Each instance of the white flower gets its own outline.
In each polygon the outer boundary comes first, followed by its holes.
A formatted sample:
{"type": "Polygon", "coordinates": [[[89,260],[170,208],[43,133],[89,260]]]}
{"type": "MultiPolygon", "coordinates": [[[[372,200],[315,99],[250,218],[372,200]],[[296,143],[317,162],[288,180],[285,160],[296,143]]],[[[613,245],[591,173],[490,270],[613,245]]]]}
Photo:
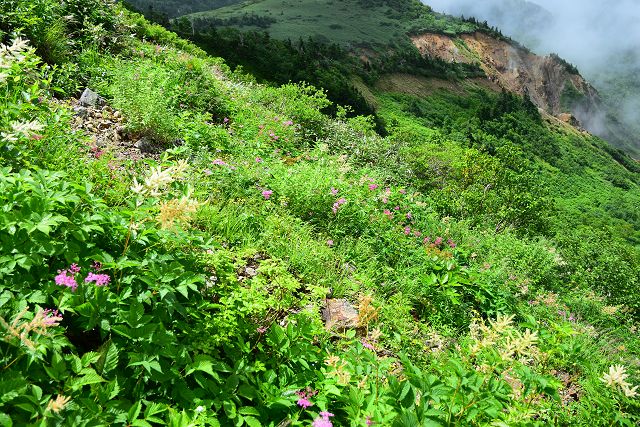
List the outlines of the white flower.
{"type": "Polygon", "coordinates": [[[198,406],[195,410],[196,413],[202,413],[205,409],[202,405],[198,406]]]}
{"type": "Polygon", "coordinates": [[[628,376],[625,371],[625,367],[621,365],[614,365],[609,367],[609,373],[605,373],[601,379],[607,386],[612,388],[617,385],[621,385],[626,383],[625,381],[628,376]]]}
{"type": "Polygon", "coordinates": [[[614,389],[619,386],[621,390],[625,395],[630,398],[634,398],[638,396],[637,390],[638,386],[631,387],[631,384],[627,383],[626,380],[628,377],[625,367],[621,365],[614,365],[609,367],[609,373],[604,373],[601,379],[607,386],[614,389]]]}
{"type": "Polygon", "coordinates": [[[133,180],[133,184],[130,188],[132,192],[139,195],[143,195],[146,191],[146,190],[145,186],[139,183],[138,182],[135,176],[133,180]]]}
{"type": "Polygon", "coordinates": [[[28,50],[29,45],[27,40],[21,38],[20,36],[13,40],[13,44],[6,49],[15,58],[19,61],[21,61],[26,57],[21,53],[28,50]]]}
{"type": "Polygon", "coordinates": [[[17,141],[17,136],[14,134],[5,132],[1,132],[3,133],[0,133],[0,138],[5,141],[8,142],[13,142],[17,141]]]}
{"type": "Polygon", "coordinates": [[[28,137],[44,129],[43,125],[36,120],[28,122],[19,122],[15,121],[11,124],[13,132],[17,134],[21,134],[28,137]]]}

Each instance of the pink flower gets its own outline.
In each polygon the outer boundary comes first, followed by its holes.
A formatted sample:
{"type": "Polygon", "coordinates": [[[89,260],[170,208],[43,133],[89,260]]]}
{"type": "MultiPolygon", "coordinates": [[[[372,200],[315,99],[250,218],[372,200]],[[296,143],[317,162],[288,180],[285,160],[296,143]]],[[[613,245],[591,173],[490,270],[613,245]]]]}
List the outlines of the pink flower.
{"type": "Polygon", "coordinates": [[[394,209],[395,210],[397,211],[401,209],[400,208],[399,206],[395,206],[394,209]]]}
{"type": "Polygon", "coordinates": [[[312,426],[313,427],[333,427],[333,425],[329,419],[328,418],[324,418],[318,417],[313,421],[312,426]]]}
{"type": "Polygon", "coordinates": [[[457,246],[455,242],[451,239],[447,239],[449,240],[447,242],[450,247],[451,248],[455,248],[457,246]]]}
{"type": "Polygon", "coordinates": [[[413,232],[414,236],[417,237],[421,237],[422,233],[421,232],[416,230],[416,231],[413,232]]]}
{"type": "Polygon", "coordinates": [[[339,190],[335,188],[332,187],[331,189],[331,193],[334,197],[335,196],[338,194],[339,190]]]}
{"type": "Polygon", "coordinates": [[[383,197],[382,200],[383,203],[386,204],[388,203],[388,199],[387,197],[383,197]]]}
{"type": "Polygon", "coordinates": [[[92,272],[91,271],[85,279],[85,282],[89,283],[91,282],[95,282],[95,285],[99,287],[104,286],[105,286],[110,282],[110,278],[108,275],[104,274],[96,274],[92,272]]]}
{"type": "Polygon", "coordinates": [[[46,309],[42,311],[42,318],[43,316],[42,323],[46,326],[57,326],[63,319],[62,315],[60,314],[58,310],[46,309]]]}
{"type": "Polygon", "coordinates": [[[59,270],[58,273],[59,273],[54,279],[56,284],[60,286],[65,286],[71,288],[74,293],[78,286],[74,275],[69,275],[67,270],[59,270]]]}
{"type": "Polygon", "coordinates": [[[293,125],[293,121],[289,120],[282,123],[284,124],[282,125],[289,126],[293,125]]]}
{"type": "Polygon", "coordinates": [[[434,242],[434,243],[436,246],[440,246],[442,244],[443,238],[441,237],[437,237],[434,242]]]}
{"type": "Polygon", "coordinates": [[[203,171],[205,175],[209,176],[213,174],[213,173],[210,169],[206,169],[203,171]]]}
{"type": "Polygon", "coordinates": [[[430,237],[425,237],[423,241],[423,245],[424,244],[426,245],[430,243],[431,239],[430,237]]]}
{"type": "Polygon", "coordinates": [[[332,209],[333,213],[336,214],[337,214],[338,209],[348,201],[344,198],[340,198],[333,204],[332,209]]]}
{"type": "Polygon", "coordinates": [[[412,216],[411,212],[409,212],[406,214],[406,218],[409,220],[413,219],[412,218],[412,216]]]}
{"type": "Polygon", "coordinates": [[[225,124],[229,122],[229,118],[225,117],[223,120],[223,124],[224,122],[225,124]]]}
{"type": "Polygon", "coordinates": [[[256,163],[262,163],[263,161],[263,159],[259,157],[256,157],[255,160],[256,163]]]}
{"type": "Polygon", "coordinates": [[[399,192],[404,195],[405,193],[406,195],[406,190],[404,189],[400,189],[399,192]]]}
{"type": "Polygon", "coordinates": [[[101,269],[102,269],[102,263],[98,261],[94,261],[91,266],[92,269],[98,271],[101,269]]]}
{"type": "Polygon", "coordinates": [[[370,184],[369,186],[369,190],[373,191],[377,189],[378,187],[378,185],[376,184],[370,184]]]}
{"type": "Polygon", "coordinates": [[[390,218],[394,217],[393,216],[393,213],[388,209],[384,209],[383,214],[390,218]]]}
{"type": "Polygon", "coordinates": [[[221,159],[216,159],[211,162],[215,165],[223,166],[227,166],[227,163],[221,159]]]}
{"type": "Polygon", "coordinates": [[[407,225],[404,229],[404,233],[405,235],[409,235],[411,232],[411,228],[408,226],[407,225]]]}
{"type": "Polygon", "coordinates": [[[334,416],[335,415],[329,412],[324,411],[319,413],[320,417],[317,417],[312,424],[312,427],[333,427],[333,425],[329,419],[329,418],[334,416]]]}
{"type": "Polygon", "coordinates": [[[79,273],[81,269],[77,264],[73,263],[69,268],[69,271],[74,274],[75,274],[79,273]]]}
{"type": "Polygon", "coordinates": [[[372,421],[370,416],[367,416],[366,419],[365,423],[367,426],[371,426],[373,425],[373,421],[372,421]]]}
{"type": "Polygon", "coordinates": [[[331,247],[334,245],[334,241],[332,240],[327,240],[327,244],[330,248],[331,247]]]}
{"type": "Polygon", "coordinates": [[[297,402],[298,406],[303,407],[301,408],[306,409],[314,405],[313,404],[305,395],[305,397],[301,397],[297,402]]]}
{"type": "Polygon", "coordinates": [[[362,343],[363,347],[368,349],[372,351],[375,351],[374,346],[370,343],[367,341],[363,339],[362,341],[361,339],[361,345],[362,343]]]}
{"type": "Polygon", "coordinates": [[[256,330],[258,333],[263,334],[268,330],[268,327],[258,327],[256,330]]]}
{"type": "Polygon", "coordinates": [[[271,190],[265,190],[261,193],[265,200],[269,200],[274,191],[271,190]]]}

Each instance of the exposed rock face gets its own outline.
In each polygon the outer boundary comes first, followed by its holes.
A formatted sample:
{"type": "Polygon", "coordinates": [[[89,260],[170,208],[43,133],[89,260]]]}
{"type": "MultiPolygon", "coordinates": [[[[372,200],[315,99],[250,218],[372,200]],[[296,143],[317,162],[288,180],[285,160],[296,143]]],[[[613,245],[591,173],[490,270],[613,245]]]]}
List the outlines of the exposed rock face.
{"type": "Polygon", "coordinates": [[[527,94],[535,105],[552,115],[557,116],[563,113],[570,113],[582,122],[586,122],[599,111],[600,100],[597,91],[568,65],[556,56],[539,56],[506,41],[493,38],[483,33],[476,32],[472,34],[465,34],[455,38],[444,35],[428,33],[412,37],[413,42],[423,55],[451,62],[477,64],[483,69],[489,79],[503,89],[522,95],[527,94]]]}

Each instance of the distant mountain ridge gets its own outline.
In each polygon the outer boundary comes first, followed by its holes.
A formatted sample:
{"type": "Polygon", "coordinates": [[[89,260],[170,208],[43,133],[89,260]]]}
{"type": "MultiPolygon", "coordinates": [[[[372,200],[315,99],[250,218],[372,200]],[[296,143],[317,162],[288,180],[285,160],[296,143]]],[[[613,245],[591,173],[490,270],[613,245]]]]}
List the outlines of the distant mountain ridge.
{"type": "MultiPolygon", "coordinates": [[[[186,17],[190,23],[190,31],[199,32],[214,28],[236,28],[242,31],[267,31],[271,37],[283,40],[296,40],[311,37],[322,43],[335,43],[350,51],[367,58],[378,57],[396,49],[398,45],[413,43],[423,56],[455,63],[478,65],[499,88],[530,97],[534,104],[545,111],[570,123],[577,124],[634,154],[640,154],[640,148],[634,152],[633,133],[603,107],[600,95],[585,79],[577,75],[577,70],[557,56],[539,57],[502,35],[500,31],[476,19],[460,19],[434,13],[431,8],[413,0],[378,1],[374,0],[346,0],[341,2],[308,0],[266,0],[247,2],[232,0],[190,0],[177,6],[173,0],[129,0],[133,5],[143,12],[164,13],[175,22],[186,17]],[[433,34],[438,36],[416,44],[416,35],[433,34]],[[442,46],[438,47],[438,40],[446,44],[449,52],[442,46]],[[485,34],[479,40],[476,34],[485,34]]],[[[495,14],[502,14],[504,22],[517,22],[522,26],[545,27],[553,17],[544,8],[523,0],[509,0],[505,2],[513,7],[508,11],[499,7],[505,3],[494,0],[489,3],[495,14]]]]}

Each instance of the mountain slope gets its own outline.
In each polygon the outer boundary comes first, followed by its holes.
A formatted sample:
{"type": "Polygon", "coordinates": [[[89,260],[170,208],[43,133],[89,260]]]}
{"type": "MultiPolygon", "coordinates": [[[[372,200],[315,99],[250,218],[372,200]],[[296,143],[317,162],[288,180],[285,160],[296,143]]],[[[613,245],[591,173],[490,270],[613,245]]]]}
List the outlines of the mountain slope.
{"type": "Polygon", "coordinates": [[[622,2],[609,9],[597,2],[588,2],[572,9],[569,4],[560,4],[553,8],[557,16],[537,4],[521,0],[493,0],[481,3],[467,0],[445,1],[433,0],[426,2],[437,10],[456,15],[472,16],[501,28],[505,33],[541,54],[560,51],[568,59],[575,64],[600,92],[604,102],[603,109],[583,119],[589,129],[635,156],[640,158],[640,129],[637,124],[640,120],[638,115],[640,100],[639,59],[636,53],[638,49],[638,34],[635,30],[635,20],[640,10],[635,3],[622,2]]]}
{"type": "MultiPolygon", "coordinates": [[[[381,137],[370,116],[349,115],[347,108],[332,106],[325,93],[306,84],[261,84],[245,70],[231,70],[224,61],[114,2],[99,0],[14,0],[0,3],[0,225],[0,421],[4,425],[334,426],[493,425],[633,425],[638,423],[640,272],[640,167],[601,140],[541,113],[531,102],[508,92],[494,91],[486,78],[455,78],[475,69],[405,55],[423,74],[389,71],[375,82],[362,80],[388,133],[381,137]],[[415,82],[414,92],[394,90],[406,82],[415,82]]],[[[260,35],[219,32],[206,41],[242,40],[277,70],[285,53],[322,64],[324,53],[353,73],[353,58],[306,41],[303,49],[260,35]]]]}

